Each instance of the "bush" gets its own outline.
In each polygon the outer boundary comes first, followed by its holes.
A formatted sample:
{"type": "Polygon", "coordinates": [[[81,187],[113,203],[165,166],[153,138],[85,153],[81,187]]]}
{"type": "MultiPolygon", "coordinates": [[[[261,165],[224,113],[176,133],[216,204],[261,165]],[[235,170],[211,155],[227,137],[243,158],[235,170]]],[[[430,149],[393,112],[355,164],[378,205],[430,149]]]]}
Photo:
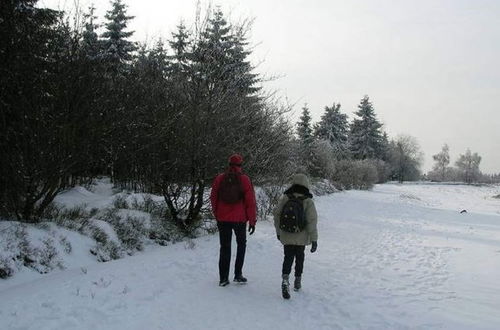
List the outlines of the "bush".
{"type": "Polygon", "coordinates": [[[135,250],[143,250],[143,238],[148,236],[148,232],[146,229],[144,224],[145,220],[144,218],[139,218],[128,216],[122,220],[118,223],[114,223],[113,226],[123,246],[130,251],[135,250]]]}
{"type": "Polygon", "coordinates": [[[337,188],[341,190],[348,189],[360,189],[364,190],[371,189],[378,180],[378,175],[376,166],[372,160],[342,160],[337,162],[335,172],[331,180],[337,188]]]}
{"type": "Polygon", "coordinates": [[[60,226],[74,231],[83,232],[83,228],[88,225],[89,221],[98,211],[98,209],[87,210],[85,205],[78,205],[72,208],[59,207],[55,205],[51,205],[51,207],[47,209],[43,216],[43,218],[47,221],[53,222],[60,226]]]}
{"type": "MultiPolygon", "coordinates": [[[[55,245],[55,232],[47,231],[47,235],[38,238],[38,234],[33,237],[29,237],[26,225],[16,222],[11,222],[8,227],[1,232],[0,249],[0,278],[6,278],[14,275],[20,269],[24,266],[43,274],[51,271],[56,268],[64,268],[55,245]]],[[[47,225],[45,226],[37,226],[38,229],[47,230],[43,227],[51,227],[47,225]]]]}
{"type": "Polygon", "coordinates": [[[258,220],[265,220],[268,216],[272,215],[272,212],[278,203],[280,198],[282,195],[284,190],[282,186],[278,185],[267,184],[262,186],[256,190],[257,216],[258,220]]]}
{"type": "Polygon", "coordinates": [[[311,189],[313,194],[317,196],[320,196],[330,194],[337,192],[338,192],[338,190],[335,186],[330,180],[324,179],[312,183],[312,187],[311,189]]]}
{"type": "Polygon", "coordinates": [[[0,277],[1,279],[5,279],[12,276],[15,273],[16,267],[14,260],[11,258],[0,256],[0,277]]]}
{"type": "Polygon", "coordinates": [[[37,262],[33,264],[32,268],[36,269],[40,273],[47,273],[56,268],[64,269],[62,262],[59,258],[57,251],[54,245],[54,240],[51,238],[47,238],[43,240],[43,248],[36,249],[36,254],[38,258],[37,262]]]}
{"type": "Polygon", "coordinates": [[[113,201],[113,206],[117,209],[127,209],[129,208],[128,205],[125,195],[120,194],[116,196],[113,201]]]}

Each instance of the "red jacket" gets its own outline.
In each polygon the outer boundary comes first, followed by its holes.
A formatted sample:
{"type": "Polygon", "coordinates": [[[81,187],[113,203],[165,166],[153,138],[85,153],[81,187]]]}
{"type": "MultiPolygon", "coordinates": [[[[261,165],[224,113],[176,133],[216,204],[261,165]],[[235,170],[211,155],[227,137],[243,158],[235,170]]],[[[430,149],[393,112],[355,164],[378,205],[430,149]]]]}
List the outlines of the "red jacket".
{"type": "MultiPolygon", "coordinates": [[[[254,189],[250,179],[247,175],[242,174],[240,177],[244,194],[244,198],[239,202],[235,204],[228,204],[218,199],[218,192],[219,186],[224,175],[224,173],[220,173],[215,179],[212,185],[211,195],[210,196],[213,214],[214,214],[217,221],[238,222],[249,222],[251,226],[256,224],[256,205],[254,189]]],[[[241,173],[241,168],[239,167],[231,166],[229,171],[235,171],[241,173]]]]}

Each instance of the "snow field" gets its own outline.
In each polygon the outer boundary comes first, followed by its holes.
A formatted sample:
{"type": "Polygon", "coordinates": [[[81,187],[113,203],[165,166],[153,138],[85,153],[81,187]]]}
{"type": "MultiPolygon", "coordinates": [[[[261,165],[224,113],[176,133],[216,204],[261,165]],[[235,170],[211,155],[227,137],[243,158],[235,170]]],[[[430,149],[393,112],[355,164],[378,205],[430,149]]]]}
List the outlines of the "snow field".
{"type": "Polygon", "coordinates": [[[315,198],[319,214],[319,250],[312,255],[307,248],[302,292],[292,292],[292,300],[284,301],[280,295],[282,248],[276,238],[272,222],[260,222],[254,235],[248,237],[244,274],[250,281],[245,285],[232,284],[224,288],[217,287],[218,236],[209,236],[164,247],[155,247],[137,255],[105,263],[98,263],[37,277],[30,281],[6,282],[0,289],[0,329],[323,329],[500,329],[500,286],[500,219],[494,209],[500,210],[500,201],[495,204],[488,199],[493,188],[398,185],[379,185],[371,192],[353,191],[315,198]],[[466,200],[477,201],[466,207],[461,206],[466,200]],[[459,214],[463,208],[468,208],[468,214],[459,214]],[[464,198],[470,188],[470,199],[464,198]]]}

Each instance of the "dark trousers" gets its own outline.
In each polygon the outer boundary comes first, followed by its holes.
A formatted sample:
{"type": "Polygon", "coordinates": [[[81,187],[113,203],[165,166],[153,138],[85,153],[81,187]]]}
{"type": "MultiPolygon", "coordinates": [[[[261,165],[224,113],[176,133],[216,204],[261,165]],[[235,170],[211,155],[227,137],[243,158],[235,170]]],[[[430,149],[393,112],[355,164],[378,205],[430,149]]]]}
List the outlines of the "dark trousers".
{"type": "Polygon", "coordinates": [[[220,280],[228,279],[229,275],[231,254],[231,249],[232,233],[234,230],[237,244],[237,250],[234,276],[238,276],[242,275],[242,268],[243,266],[246,248],[246,223],[242,222],[238,223],[217,221],[219,231],[220,243],[219,271],[220,280]]]}
{"type": "Polygon", "coordinates": [[[303,267],[305,255],[304,253],[305,249],[305,245],[284,245],[284,258],[282,270],[282,274],[290,275],[292,266],[294,260],[295,258],[295,276],[301,276],[303,271],[303,267]]]}

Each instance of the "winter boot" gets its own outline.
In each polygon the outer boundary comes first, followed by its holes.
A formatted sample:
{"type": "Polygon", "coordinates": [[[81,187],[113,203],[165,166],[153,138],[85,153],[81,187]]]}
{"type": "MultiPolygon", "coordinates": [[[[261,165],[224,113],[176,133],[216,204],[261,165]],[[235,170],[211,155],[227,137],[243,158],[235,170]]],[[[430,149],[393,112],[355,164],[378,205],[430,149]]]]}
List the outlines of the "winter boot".
{"type": "Polygon", "coordinates": [[[294,291],[299,291],[301,288],[301,276],[295,276],[294,285],[294,291]]]}
{"type": "Polygon", "coordinates": [[[281,284],[282,291],[282,295],[284,299],[290,299],[289,286],[289,275],[287,274],[283,274],[282,277],[282,286],[281,284]]]}
{"type": "Polygon", "coordinates": [[[224,287],[228,285],[230,284],[228,283],[230,283],[228,279],[222,279],[224,280],[220,280],[219,285],[220,287],[224,287]]]}
{"type": "Polygon", "coordinates": [[[235,276],[233,281],[240,284],[246,284],[247,282],[247,278],[246,278],[241,275],[235,275],[235,276]]]}

